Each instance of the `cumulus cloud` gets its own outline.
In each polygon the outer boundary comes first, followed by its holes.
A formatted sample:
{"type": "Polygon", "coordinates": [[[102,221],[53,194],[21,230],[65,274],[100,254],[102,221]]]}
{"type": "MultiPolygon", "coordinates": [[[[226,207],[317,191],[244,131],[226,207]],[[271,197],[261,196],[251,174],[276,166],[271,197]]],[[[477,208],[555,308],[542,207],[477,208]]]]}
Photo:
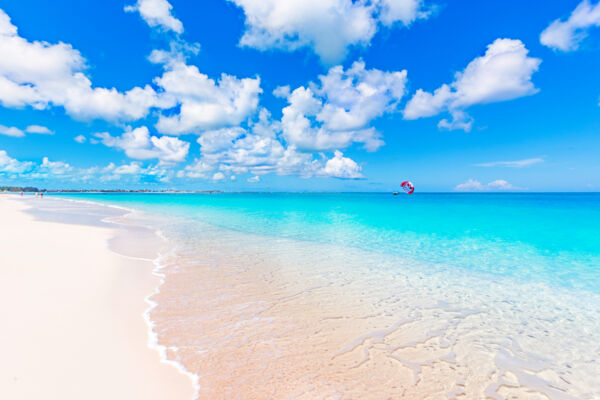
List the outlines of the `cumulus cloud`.
{"type": "MultiPolygon", "coordinates": [[[[205,175],[210,165],[214,170],[217,166],[222,170],[238,173],[244,173],[249,172],[256,175],[261,175],[269,173],[276,173],[281,175],[296,174],[304,176],[312,176],[317,167],[313,165],[313,154],[300,152],[292,145],[286,148],[277,136],[279,125],[276,121],[271,121],[269,112],[263,109],[259,114],[259,120],[251,125],[249,129],[244,129],[238,127],[204,132],[198,140],[203,161],[192,171],[193,175],[200,168],[205,175]]],[[[201,178],[204,174],[198,174],[201,178]]]]}
{"type": "Polygon", "coordinates": [[[141,164],[138,162],[132,162],[128,164],[124,164],[114,168],[112,172],[118,175],[133,175],[138,174],[142,171],[141,164]]]}
{"type": "Polygon", "coordinates": [[[593,27],[600,27],[600,3],[592,5],[589,0],[583,0],[575,9],[566,21],[558,19],[552,22],[540,35],[540,42],[544,45],[556,50],[567,51],[572,51],[578,49],[580,42],[588,36],[588,31],[593,27]]]}
{"type": "MultiPolygon", "coordinates": [[[[150,61],[163,64],[164,73],[154,80],[157,90],[149,85],[134,88],[126,92],[120,92],[115,89],[93,87],[91,82],[85,74],[85,59],[70,45],[63,43],[52,44],[45,42],[29,41],[19,36],[16,28],[5,13],[0,9],[0,76],[0,104],[7,107],[19,107],[30,106],[40,110],[54,105],[62,107],[72,116],[81,119],[92,119],[99,118],[114,122],[137,120],[146,117],[151,109],[168,110],[158,114],[157,130],[162,133],[174,135],[192,133],[199,134],[203,131],[234,127],[247,121],[257,110],[261,90],[259,77],[242,79],[226,74],[215,80],[200,72],[197,67],[185,64],[189,55],[197,53],[199,46],[179,40],[171,41],[171,49],[166,51],[154,50],[150,57],[150,61]]],[[[157,157],[164,161],[182,159],[188,147],[177,139],[165,137],[157,138],[152,137],[145,142],[144,147],[128,150],[137,157],[157,157]]],[[[156,10],[170,11],[170,5],[166,2],[140,0],[134,8],[151,21],[171,21],[159,18],[156,10]]],[[[21,137],[24,133],[20,128],[5,128],[2,133],[21,137]]],[[[27,129],[32,133],[49,133],[46,127],[32,126],[27,129]]],[[[106,137],[107,142],[118,143],[106,137]]]]}
{"type": "Polygon", "coordinates": [[[0,135],[4,135],[14,137],[24,137],[25,133],[20,129],[15,127],[9,127],[2,125],[0,125],[0,135]]]}
{"type": "Polygon", "coordinates": [[[525,167],[544,162],[544,158],[531,158],[527,159],[511,161],[499,161],[476,164],[474,166],[485,167],[504,167],[521,168],[525,167]]]}
{"type": "Polygon", "coordinates": [[[420,0],[382,0],[372,2],[378,7],[377,11],[377,15],[382,24],[389,27],[399,21],[406,26],[418,19],[423,19],[428,17],[432,13],[424,7],[424,1],[420,0]]]}
{"type": "Polygon", "coordinates": [[[37,179],[57,178],[63,180],[69,180],[79,182],[90,179],[93,177],[99,179],[100,168],[96,167],[86,168],[76,168],[65,162],[61,161],[52,161],[47,157],[43,157],[42,162],[20,161],[9,156],[6,151],[0,150],[0,176],[4,176],[10,179],[28,180],[37,179]]]}
{"type": "Polygon", "coordinates": [[[514,186],[505,180],[497,180],[484,184],[478,181],[470,178],[467,182],[457,185],[454,189],[455,191],[466,192],[481,192],[500,191],[504,191],[519,190],[519,188],[514,186]]]}
{"type": "MultiPolygon", "coordinates": [[[[301,86],[287,95],[289,105],[282,110],[283,115],[281,123],[285,140],[303,150],[333,150],[347,147],[353,143],[362,143],[367,150],[373,151],[383,145],[379,132],[367,125],[374,119],[386,113],[395,111],[399,100],[404,96],[407,77],[406,71],[385,72],[376,69],[366,70],[364,62],[360,61],[353,64],[346,72],[341,66],[332,67],[326,75],[320,76],[320,85],[312,84],[307,87],[301,86]]],[[[290,90],[279,90],[278,94],[283,95],[290,90]]]]}
{"type": "Polygon", "coordinates": [[[55,133],[43,126],[35,125],[26,126],[25,130],[15,127],[8,127],[0,124],[0,135],[3,135],[15,137],[24,137],[26,133],[39,134],[48,135],[52,135],[55,133]]]}
{"type": "Polygon", "coordinates": [[[72,171],[74,169],[69,164],[61,161],[49,161],[48,157],[44,157],[40,169],[44,171],[47,171],[54,175],[63,175],[67,173],[72,171]]]}
{"type": "MultiPolygon", "coordinates": [[[[138,181],[142,178],[151,178],[163,182],[169,181],[173,173],[169,170],[160,165],[151,165],[144,167],[141,162],[134,161],[127,164],[116,165],[112,163],[103,168],[94,167],[88,170],[90,173],[89,177],[94,177],[103,181],[111,181],[125,179],[132,181],[138,181]]],[[[84,171],[80,171],[80,175],[84,171]]],[[[81,179],[79,175],[77,179],[81,179]]]]}
{"type": "Polygon", "coordinates": [[[106,132],[98,133],[94,135],[101,140],[104,145],[117,148],[124,150],[127,156],[134,159],[144,160],[156,158],[164,162],[179,162],[184,160],[188,153],[189,147],[189,143],[174,137],[164,136],[161,137],[151,136],[147,127],[143,126],[132,130],[128,130],[120,136],[112,136],[106,132]]]}
{"type": "MultiPolygon", "coordinates": [[[[15,107],[30,106],[41,109],[51,106],[62,106],[70,115],[80,118],[101,118],[117,122],[143,118],[154,108],[158,118],[156,129],[162,134],[175,135],[192,133],[198,135],[201,157],[176,173],[181,178],[232,179],[240,174],[249,173],[257,177],[270,173],[289,175],[347,178],[352,179],[362,177],[360,166],[340,151],[355,143],[361,144],[371,152],[383,144],[381,136],[369,123],[387,113],[395,112],[405,92],[406,71],[387,72],[374,69],[367,70],[363,62],[357,62],[345,70],[342,66],[333,67],[316,82],[292,91],[289,87],[277,88],[275,94],[289,101],[280,120],[273,120],[265,109],[259,109],[259,97],[262,92],[259,77],[241,78],[225,74],[214,80],[187,62],[188,56],[198,52],[198,45],[186,43],[179,38],[172,40],[170,50],[154,50],[149,58],[151,62],[162,64],[164,72],[153,81],[154,85],[123,92],[114,89],[94,88],[85,73],[85,59],[67,43],[32,42],[20,37],[7,15],[0,10],[0,51],[13,57],[0,60],[0,103],[15,107]],[[315,152],[334,152],[332,156],[315,152]]],[[[158,166],[144,167],[142,163],[134,162],[120,166],[96,167],[80,170],[63,163],[46,159],[37,167],[36,173],[92,177],[102,173],[103,179],[117,179],[121,176],[152,176],[164,181],[174,175],[164,164],[183,161],[187,156],[190,144],[173,136],[152,136],[147,127],[142,126],[117,136],[104,132],[90,137],[90,143],[101,141],[104,145],[122,150],[131,158],[138,160],[159,159],[158,166]]],[[[378,0],[367,3],[348,2],[349,7],[368,11],[377,24],[389,26],[397,22],[407,24],[420,17],[422,3],[417,0],[378,0]]],[[[178,32],[177,24],[173,25],[169,2],[140,0],[128,11],[138,11],[149,25],[178,32]],[[144,7],[156,6],[153,11],[144,7]]],[[[33,133],[50,133],[48,128],[32,125],[24,130],[33,133]]],[[[81,144],[87,140],[83,134],[73,138],[81,144]]]]}
{"type": "MultiPolygon", "coordinates": [[[[63,43],[31,42],[19,36],[16,28],[5,13],[0,10],[0,72],[0,104],[6,107],[19,107],[30,106],[40,110],[53,105],[63,107],[70,116],[81,119],[103,119],[111,121],[133,121],[146,117],[151,109],[169,109],[168,113],[160,114],[156,127],[161,133],[174,134],[198,133],[203,130],[237,125],[246,120],[257,108],[259,95],[262,91],[259,77],[241,79],[224,73],[217,81],[201,73],[197,67],[185,64],[187,56],[198,52],[199,46],[178,40],[171,41],[171,50],[154,50],[150,56],[150,61],[163,64],[165,72],[153,81],[158,87],[158,92],[151,86],[137,87],[125,92],[107,88],[93,87],[89,78],[85,75],[86,61],[71,45],[63,43]]],[[[141,12],[154,3],[169,6],[156,8],[171,10],[168,2],[140,0],[135,7],[141,12]]]]}
{"type": "Polygon", "coordinates": [[[322,174],[327,176],[346,179],[355,179],[362,178],[361,167],[356,162],[349,158],[343,156],[343,153],[335,150],[334,157],[327,161],[322,171],[322,174]]]}
{"type": "Polygon", "coordinates": [[[430,14],[424,8],[422,0],[365,0],[359,1],[343,0],[229,0],[244,10],[246,21],[246,30],[240,41],[240,45],[263,50],[274,48],[290,51],[309,46],[320,58],[323,62],[330,65],[341,61],[345,56],[350,46],[367,46],[381,25],[391,26],[398,22],[406,26],[420,18],[425,18],[430,14]]]}
{"type": "Polygon", "coordinates": [[[25,132],[29,133],[47,135],[52,135],[55,133],[46,127],[38,125],[30,125],[26,127],[25,132]]]}
{"type": "Polygon", "coordinates": [[[12,158],[8,155],[6,151],[0,149],[0,173],[19,174],[26,172],[32,169],[35,163],[29,162],[23,162],[16,159],[12,158]]]}
{"type": "Polygon", "coordinates": [[[183,178],[185,177],[195,179],[208,179],[210,172],[214,171],[215,166],[197,158],[192,164],[187,165],[184,169],[177,172],[177,178],[183,178]]]}
{"type": "Polygon", "coordinates": [[[170,30],[180,34],[184,31],[182,22],[172,15],[172,5],[166,0],[138,0],[135,5],[128,6],[124,7],[126,12],[139,12],[140,15],[150,27],[156,27],[168,31],[170,30]]]}
{"type": "MultiPolygon", "coordinates": [[[[201,156],[176,174],[179,178],[212,179],[218,172],[229,179],[236,174],[250,173],[257,177],[271,173],[282,175],[296,175],[307,178],[314,176],[322,177],[355,178],[362,177],[359,166],[349,158],[343,156],[341,152],[336,152],[333,158],[328,161],[323,154],[317,158],[310,152],[301,151],[293,144],[286,144],[280,139],[281,125],[278,121],[271,120],[268,110],[260,109],[258,120],[251,123],[248,128],[235,127],[202,132],[198,140],[201,156]]],[[[250,182],[257,182],[260,178],[250,178],[250,182]]]]}
{"type": "Polygon", "coordinates": [[[169,50],[159,49],[153,49],[148,58],[149,61],[156,64],[163,64],[168,66],[180,63],[185,63],[190,56],[197,55],[199,52],[201,47],[199,43],[190,43],[179,38],[169,41],[169,50]]]}
{"type": "Polygon", "coordinates": [[[179,106],[179,112],[173,115],[160,115],[156,128],[160,133],[176,134],[198,133],[205,130],[238,125],[249,117],[256,109],[258,105],[258,96],[262,91],[259,77],[239,79],[230,75],[222,74],[218,82],[199,72],[198,67],[180,62],[174,62],[167,65],[166,70],[162,76],[155,79],[155,83],[165,91],[166,98],[171,98],[173,102],[179,106]]]}
{"type": "Polygon", "coordinates": [[[0,150],[0,175],[9,179],[30,180],[46,179],[51,178],[80,183],[91,181],[100,181],[105,182],[123,179],[133,182],[137,182],[141,179],[148,181],[148,179],[166,182],[174,175],[172,171],[159,164],[144,167],[141,162],[134,161],[127,164],[117,165],[111,163],[104,167],[96,166],[85,168],[78,168],[62,161],[51,161],[48,157],[44,157],[40,163],[20,161],[10,157],[5,151],[0,150]]]}
{"type": "Polygon", "coordinates": [[[217,172],[213,174],[212,179],[214,181],[221,181],[226,179],[226,176],[221,172],[217,172]]]}
{"type": "Polygon", "coordinates": [[[83,135],[79,135],[75,137],[74,136],[74,140],[79,143],[83,143],[88,139],[83,135]]]}
{"type": "Polygon", "coordinates": [[[43,109],[51,105],[64,107],[67,113],[76,118],[87,119],[101,118],[109,120],[136,120],[147,115],[149,108],[156,106],[166,106],[149,84],[142,88],[136,87],[126,92],[122,93],[115,89],[92,87],[92,82],[84,73],[86,60],[71,45],[60,42],[56,44],[37,41],[29,41],[19,35],[7,14],[0,8],[0,84],[0,104],[6,107],[19,107],[30,106],[36,109],[43,109]]]}
{"type": "Polygon", "coordinates": [[[528,56],[529,51],[520,40],[504,39],[497,39],[488,46],[485,55],[478,57],[471,61],[463,71],[457,73],[454,82],[442,85],[432,93],[419,89],[407,104],[403,112],[404,118],[410,120],[437,115],[446,111],[452,115],[452,120],[443,119],[438,126],[443,129],[461,129],[467,131],[471,130],[472,120],[463,110],[469,106],[509,100],[534,94],[538,91],[531,80],[533,73],[537,71],[542,60],[528,56]]]}

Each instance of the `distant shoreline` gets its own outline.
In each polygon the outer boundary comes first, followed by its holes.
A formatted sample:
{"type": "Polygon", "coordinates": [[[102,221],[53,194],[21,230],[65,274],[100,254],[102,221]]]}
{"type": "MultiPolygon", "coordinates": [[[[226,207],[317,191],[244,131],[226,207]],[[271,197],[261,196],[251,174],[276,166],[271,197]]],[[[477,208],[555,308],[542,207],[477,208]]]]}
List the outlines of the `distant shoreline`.
{"type": "MultiPolygon", "coordinates": [[[[234,191],[212,190],[161,190],[139,189],[39,189],[35,187],[4,187],[0,186],[0,194],[5,193],[9,193],[16,194],[21,192],[26,193],[34,193],[38,192],[51,193],[86,194],[125,194],[129,193],[168,194],[235,194],[262,193],[285,194],[343,194],[347,193],[358,194],[362,193],[367,194],[393,194],[394,190],[384,191],[284,191],[270,191],[266,190],[250,191],[234,191]]],[[[550,192],[516,191],[486,191],[482,192],[472,191],[468,192],[462,191],[448,191],[444,192],[430,191],[419,191],[410,196],[427,194],[446,195],[471,195],[475,194],[484,195],[497,195],[501,194],[508,195],[521,194],[525,195],[546,194],[599,194],[600,191],[588,191],[582,192],[578,191],[566,192],[550,192]]]]}

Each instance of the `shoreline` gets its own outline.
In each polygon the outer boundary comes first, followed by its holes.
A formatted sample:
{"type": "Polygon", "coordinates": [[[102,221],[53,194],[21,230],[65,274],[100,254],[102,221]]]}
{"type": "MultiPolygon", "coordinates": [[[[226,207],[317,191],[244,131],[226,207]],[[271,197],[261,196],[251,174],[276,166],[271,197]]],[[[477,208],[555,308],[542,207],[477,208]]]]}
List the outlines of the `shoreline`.
{"type": "MultiPolygon", "coordinates": [[[[11,344],[0,365],[0,394],[15,400],[36,398],[87,399],[192,399],[195,395],[194,379],[177,363],[167,359],[157,340],[148,316],[155,304],[150,298],[157,293],[162,278],[157,275],[159,254],[122,254],[110,246],[117,241],[131,242],[133,234],[137,242],[144,229],[110,224],[98,218],[95,224],[90,221],[49,221],[39,218],[40,209],[31,208],[33,199],[23,200],[16,196],[0,196],[0,218],[7,229],[0,232],[0,240],[4,266],[0,271],[0,316],[7,326],[2,331],[5,343],[11,344]]],[[[140,249],[160,248],[145,236],[140,249]]],[[[151,231],[157,241],[162,240],[151,231]]],[[[96,208],[105,206],[94,204],[96,208]]]]}
{"type": "Polygon", "coordinates": [[[37,204],[31,215],[58,221],[87,225],[100,219],[97,210],[110,214],[101,219],[111,233],[106,248],[133,263],[143,263],[154,278],[152,289],[144,293],[146,342],[165,364],[170,364],[194,380],[197,398],[222,399],[321,398],[434,398],[439,395],[448,398],[506,398],[512,396],[525,399],[552,398],[573,400],[596,393],[596,367],[586,354],[594,339],[573,330],[593,323],[600,309],[582,313],[588,307],[569,290],[556,292],[543,284],[516,283],[509,278],[491,281],[473,274],[454,279],[443,269],[429,273],[425,266],[346,246],[255,234],[174,218],[150,211],[107,204],[94,200],[52,198],[21,203],[37,204]],[[169,243],[169,251],[155,250],[158,237],[169,243]],[[571,349],[571,354],[555,352],[555,348],[571,349]]]}

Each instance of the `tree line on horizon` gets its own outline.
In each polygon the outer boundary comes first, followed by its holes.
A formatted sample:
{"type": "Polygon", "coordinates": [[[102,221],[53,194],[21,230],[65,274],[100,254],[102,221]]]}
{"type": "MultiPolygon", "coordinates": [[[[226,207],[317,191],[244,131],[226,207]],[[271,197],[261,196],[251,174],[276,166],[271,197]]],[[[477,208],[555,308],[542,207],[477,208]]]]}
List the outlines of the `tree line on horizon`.
{"type": "Polygon", "coordinates": [[[34,187],[25,187],[5,186],[0,186],[0,192],[37,192],[46,191],[45,189],[43,190],[39,190],[38,188],[34,187]]]}

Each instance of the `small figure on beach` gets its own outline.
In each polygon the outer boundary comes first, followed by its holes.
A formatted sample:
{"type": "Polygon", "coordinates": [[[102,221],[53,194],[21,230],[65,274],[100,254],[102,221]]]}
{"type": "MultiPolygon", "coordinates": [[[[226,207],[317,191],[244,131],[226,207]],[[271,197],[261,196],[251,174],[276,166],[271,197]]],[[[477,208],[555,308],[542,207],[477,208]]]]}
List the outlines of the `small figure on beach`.
{"type": "Polygon", "coordinates": [[[44,194],[43,192],[40,192],[40,197],[43,198],[44,194]]]}

